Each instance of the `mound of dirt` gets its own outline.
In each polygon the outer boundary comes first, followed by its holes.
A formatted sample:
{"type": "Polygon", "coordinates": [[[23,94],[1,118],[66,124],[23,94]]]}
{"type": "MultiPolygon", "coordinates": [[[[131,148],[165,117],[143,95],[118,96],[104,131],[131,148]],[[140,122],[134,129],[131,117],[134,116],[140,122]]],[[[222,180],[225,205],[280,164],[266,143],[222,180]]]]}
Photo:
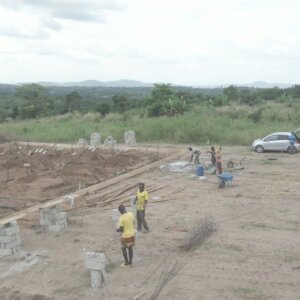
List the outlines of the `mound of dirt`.
{"type": "Polygon", "coordinates": [[[15,140],[15,137],[4,132],[0,132],[0,144],[7,143],[15,140]]]}
{"type": "Polygon", "coordinates": [[[0,217],[7,215],[15,210],[19,210],[78,190],[79,186],[82,188],[104,181],[155,161],[159,159],[158,154],[150,151],[145,152],[133,149],[132,150],[120,151],[112,149],[97,149],[95,152],[88,149],[70,149],[58,150],[53,147],[43,148],[39,147],[21,146],[15,143],[0,147],[0,217]]]}

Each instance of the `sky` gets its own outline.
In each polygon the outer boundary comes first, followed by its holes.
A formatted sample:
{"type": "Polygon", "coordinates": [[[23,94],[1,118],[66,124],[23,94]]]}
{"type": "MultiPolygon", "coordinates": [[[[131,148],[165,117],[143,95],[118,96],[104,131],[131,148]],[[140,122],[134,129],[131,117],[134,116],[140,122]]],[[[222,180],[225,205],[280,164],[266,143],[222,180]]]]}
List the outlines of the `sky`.
{"type": "Polygon", "coordinates": [[[133,0],[0,0],[0,83],[11,83],[49,81],[62,82],[91,80],[108,81],[124,79],[138,80],[149,83],[166,83],[198,86],[205,85],[240,84],[261,81],[297,84],[300,80],[300,1],[294,0],[133,0]]]}

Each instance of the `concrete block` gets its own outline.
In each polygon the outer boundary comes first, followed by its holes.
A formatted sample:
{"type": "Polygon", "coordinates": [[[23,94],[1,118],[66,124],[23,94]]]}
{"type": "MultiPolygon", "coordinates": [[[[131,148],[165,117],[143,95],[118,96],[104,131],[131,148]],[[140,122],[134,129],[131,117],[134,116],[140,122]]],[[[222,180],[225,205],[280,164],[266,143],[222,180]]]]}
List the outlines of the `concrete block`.
{"type": "Polygon", "coordinates": [[[13,255],[13,253],[12,249],[1,249],[0,247],[0,258],[2,256],[6,256],[13,255]]]}
{"type": "Polygon", "coordinates": [[[117,142],[112,136],[108,136],[104,141],[104,145],[108,146],[113,147],[117,144],[117,142]]]}
{"type": "Polygon", "coordinates": [[[67,228],[68,227],[68,223],[66,222],[62,224],[59,225],[61,226],[61,230],[63,230],[67,228]]]}
{"type": "Polygon", "coordinates": [[[132,131],[128,131],[124,132],[124,140],[126,145],[132,145],[136,144],[135,132],[131,130],[132,131]]]}
{"type": "Polygon", "coordinates": [[[56,206],[51,207],[46,210],[45,211],[46,214],[49,215],[55,215],[60,213],[61,212],[61,208],[55,205],[56,206]]]}
{"type": "Polygon", "coordinates": [[[90,142],[91,146],[94,146],[92,147],[97,148],[101,143],[101,136],[100,134],[95,132],[96,133],[92,133],[90,138],[90,142]]]}
{"type": "Polygon", "coordinates": [[[48,225],[48,229],[45,230],[52,232],[57,232],[62,231],[68,227],[67,224],[67,222],[66,222],[62,224],[60,224],[48,225]]]}
{"type": "Polygon", "coordinates": [[[8,227],[3,229],[3,235],[8,236],[19,233],[20,230],[18,226],[14,226],[12,227],[8,227]]]}
{"type": "Polygon", "coordinates": [[[58,232],[62,230],[60,225],[48,225],[48,231],[53,232],[58,232]]]}
{"type": "Polygon", "coordinates": [[[12,221],[6,225],[9,225],[7,226],[11,228],[14,227],[18,227],[17,222],[18,221],[12,221]]]}
{"type": "Polygon", "coordinates": [[[40,218],[40,225],[43,226],[49,226],[51,223],[51,221],[47,220],[43,219],[45,218],[40,218]]]}
{"type": "Polygon", "coordinates": [[[0,243],[0,249],[9,249],[14,247],[19,246],[21,245],[21,241],[20,237],[16,237],[18,238],[10,242],[6,243],[0,243]]]}
{"type": "Polygon", "coordinates": [[[91,287],[94,288],[100,288],[102,285],[102,276],[101,271],[95,270],[91,270],[91,287]]]}
{"type": "Polygon", "coordinates": [[[66,219],[62,219],[56,220],[56,224],[61,225],[65,225],[67,223],[67,219],[65,218],[66,219]]]}
{"type": "Polygon", "coordinates": [[[105,272],[105,255],[102,253],[91,252],[87,252],[86,254],[85,261],[85,267],[88,269],[93,270],[97,270],[101,271],[104,270],[105,272]]]}
{"type": "Polygon", "coordinates": [[[9,243],[17,239],[18,235],[15,233],[16,234],[9,235],[3,236],[5,235],[1,236],[0,237],[0,243],[9,243]]]}
{"type": "Polygon", "coordinates": [[[19,246],[15,246],[17,247],[14,247],[10,250],[12,250],[12,255],[16,255],[16,254],[20,253],[21,249],[21,247],[19,246]]]}
{"type": "Polygon", "coordinates": [[[61,219],[65,220],[66,218],[66,212],[60,212],[56,214],[45,214],[45,220],[53,221],[54,220],[61,220],[61,219]]]}

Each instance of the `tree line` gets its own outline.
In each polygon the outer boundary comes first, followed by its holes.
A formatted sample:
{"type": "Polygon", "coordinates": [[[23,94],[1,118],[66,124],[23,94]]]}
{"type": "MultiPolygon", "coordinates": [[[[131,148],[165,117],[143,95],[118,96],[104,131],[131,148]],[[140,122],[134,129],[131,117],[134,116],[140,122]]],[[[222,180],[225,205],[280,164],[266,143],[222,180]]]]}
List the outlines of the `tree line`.
{"type": "Polygon", "coordinates": [[[284,102],[291,106],[295,99],[300,99],[300,85],[296,85],[292,87],[284,89],[280,89],[276,87],[264,89],[256,88],[236,87],[232,85],[225,88],[205,89],[186,87],[175,87],[168,84],[155,84],[153,88],[107,88],[103,89],[83,88],[68,88],[66,94],[58,93],[54,87],[48,88],[35,84],[27,84],[17,87],[0,85],[0,121],[3,122],[8,119],[27,119],[58,115],[69,113],[76,111],[83,113],[90,112],[98,112],[103,116],[109,113],[113,112],[122,114],[133,109],[142,109],[145,114],[150,117],[157,117],[161,116],[170,117],[174,117],[183,114],[195,105],[204,105],[222,106],[236,103],[254,106],[262,102],[270,100],[284,102]]]}

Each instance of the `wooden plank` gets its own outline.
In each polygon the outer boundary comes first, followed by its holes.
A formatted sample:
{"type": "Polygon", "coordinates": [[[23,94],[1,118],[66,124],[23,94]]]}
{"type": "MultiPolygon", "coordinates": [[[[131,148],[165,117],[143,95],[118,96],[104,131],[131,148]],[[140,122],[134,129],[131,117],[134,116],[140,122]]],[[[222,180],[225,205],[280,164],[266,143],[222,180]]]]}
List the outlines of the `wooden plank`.
{"type": "Polygon", "coordinates": [[[29,213],[37,212],[39,209],[46,208],[56,205],[60,204],[66,201],[69,201],[68,197],[69,195],[74,197],[74,199],[96,191],[107,187],[117,183],[123,180],[131,178],[145,172],[147,172],[154,168],[155,168],[166,162],[176,159],[181,152],[177,152],[177,153],[167,157],[155,162],[139,168],[128,173],[123,174],[119,176],[112,178],[98,184],[83,189],[74,193],[66,195],[56,199],[49,201],[45,203],[36,205],[31,207],[9,215],[1,219],[0,220],[0,225],[3,225],[15,220],[21,219],[29,213]]]}

